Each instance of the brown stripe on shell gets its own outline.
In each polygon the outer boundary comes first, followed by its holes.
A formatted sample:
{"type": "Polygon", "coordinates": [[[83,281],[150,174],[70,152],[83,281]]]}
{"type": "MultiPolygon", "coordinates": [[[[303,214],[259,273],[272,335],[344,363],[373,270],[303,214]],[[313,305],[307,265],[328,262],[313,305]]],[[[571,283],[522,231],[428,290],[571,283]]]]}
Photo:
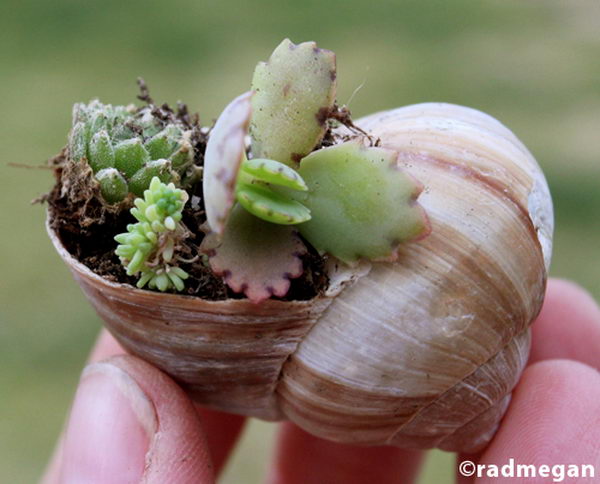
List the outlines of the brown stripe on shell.
{"type": "Polygon", "coordinates": [[[380,444],[386,441],[395,428],[408,421],[417,410],[432,402],[435,396],[402,399],[396,396],[387,396],[377,392],[370,392],[333,382],[326,376],[321,375],[313,369],[305,366],[300,359],[292,359],[284,368],[281,382],[277,388],[281,409],[287,417],[306,430],[327,439],[356,444],[380,444]],[[358,407],[355,403],[358,399],[364,404],[358,407]],[[388,411],[382,411],[383,406],[388,411]]]}
{"type": "Polygon", "coordinates": [[[531,219],[527,206],[518,197],[510,186],[498,179],[484,174],[477,170],[468,167],[463,164],[455,163],[451,161],[438,159],[424,154],[419,154],[399,152],[399,162],[404,164],[421,163],[437,164],[440,168],[459,176],[468,182],[474,182],[479,184],[486,189],[502,200],[506,199],[512,203],[519,214],[522,222],[529,230],[532,239],[539,247],[539,242],[536,230],[531,219]]]}

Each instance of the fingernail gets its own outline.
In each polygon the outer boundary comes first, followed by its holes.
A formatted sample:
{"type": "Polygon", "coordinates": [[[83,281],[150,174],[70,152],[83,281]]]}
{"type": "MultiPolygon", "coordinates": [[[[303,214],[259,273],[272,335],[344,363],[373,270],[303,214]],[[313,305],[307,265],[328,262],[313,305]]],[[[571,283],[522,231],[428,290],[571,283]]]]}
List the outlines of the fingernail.
{"type": "Polygon", "coordinates": [[[122,369],[108,362],[91,364],[83,372],[70,415],[66,434],[61,477],[61,482],[66,484],[75,483],[103,484],[138,483],[142,478],[148,453],[153,437],[157,430],[157,417],[151,401],[131,376],[122,369]]]}

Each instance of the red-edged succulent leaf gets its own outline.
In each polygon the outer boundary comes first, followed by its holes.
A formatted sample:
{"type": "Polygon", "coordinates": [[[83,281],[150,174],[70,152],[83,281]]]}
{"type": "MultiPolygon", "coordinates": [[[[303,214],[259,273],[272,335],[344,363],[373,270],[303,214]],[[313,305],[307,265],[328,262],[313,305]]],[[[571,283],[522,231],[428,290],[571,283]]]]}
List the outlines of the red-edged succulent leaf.
{"type": "Polygon", "coordinates": [[[356,263],[359,259],[382,260],[393,260],[397,258],[397,250],[400,243],[424,237],[429,231],[429,224],[424,209],[415,201],[423,188],[421,184],[401,169],[397,161],[398,153],[384,148],[367,147],[358,139],[312,152],[302,160],[298,171],[308,186],[308,192],[291,192],[291,194],[311,211],[312,219],[297,226],[302,236],[321,252],[326,252],[350,264],[356,263]]]}
{"type": "Polygon", "coordinates": [[[247,212],[240,205],[236,205],[230,213],[225,231],[220,238],[213,232],[208,234],[202,242],[201,251],[207,254],[213,272],[223,277],[228,286],[235,292],[243,292],[253,303],[258,303],[272,296],[283,297],[289,290],[290,280],[300,276],[304,270],[300,257],[306,252],[306,248],[291,226],[273,224],[262,220],[247,212]]]}
{"type": "Polygon", "coordinates": [[[248,129],[251,112],[251,102],[252,92],[247,92],[234,99],[223,111],[212,130],[206,148],[204,160],[203,191],[206,214],[208,223],[212,231],[218,235],[222,234],[226,224],[228,216],[235,201],[235,187],[240,165],[245,157],[245,139],[248,129]]]}

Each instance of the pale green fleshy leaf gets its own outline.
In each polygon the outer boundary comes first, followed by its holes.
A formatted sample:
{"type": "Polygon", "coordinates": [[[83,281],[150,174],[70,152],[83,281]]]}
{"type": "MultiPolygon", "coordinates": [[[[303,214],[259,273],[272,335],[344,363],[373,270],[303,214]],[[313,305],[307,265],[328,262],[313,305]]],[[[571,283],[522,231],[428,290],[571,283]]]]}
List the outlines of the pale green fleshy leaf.
{"type": "Polygon", "coordinates": [[[266,221],[274,223],[288,225],[301,223],[310,219],[310,212],[307,208],[297,201],[275,192],[271,190],[266,186],[258,184],[239,184],[237,190],[237,199],[242,206],[248,211],[254,215],[266,221]]]}
{"type": "Polygon", "coordinates": [[[173,174],[171,170],[171,162],[167,160],[162,159],[158,160],[154,160],[147,163],[130,178],[129,187],[131,192],[138,196],[142,196],[144,191],[149,185],[153,177],[158,177],[162,182],[167,183],[171,181],[173,177],[173,174]]]}
{"type": "Polygon", "coordinates": [[[255,158],[265,158],[277,160],[290,166],[296,166],[300,159],[312,151],[322,138],[326,130],[326,120],[334,104],[336,88],[336,71],[335,54],[330,51],[318,48],[314,42],[307,42],[296,45],[286,38],[273,52],[268,62],[261,62],[256,66],[251,87],[256,92],[252,102],[253,113],[250,128],[252,140],[252,152],[255,158]]]}
{"type": "Polygon", "coordinates": [[[74,125],[70,134],[69,141],[69,155],[71,160],[75,161],[79,161],[82,159],[87,158],[87,143],[86,132],[87,128],[84,122],[79,121],[74,125]]]}
{"type": "Polygon", "coordinates": [[[348,263],[353,263],[362,258],[374,260],[395,259],[398,244],[424,236],[430,230],[424,210],[415,201],[423,187],[411,177],[400,169],[397,162],[397,152],[381,148],[367,148],[359,141],[352,141],[315,151],[302,160],[299,171],[309,188],[308,192],[293,192],[293,196],[310,209],[312,219],[297,226],[301,234],[319,251],[328,253],[348,263]]]}
{"type": "Polygon", "coordinates": [[[117,143],[114,148],[115,160],[115,167],[127,177],[132,177],[137,171],[141,169],[144,164],[150,161],[150,155],[144,147],[140,138],[134,138],[117,143]]]}
{"type": "Polygon", "coordinates": [[[296,190],[304,191],[307,190],[307,186],[298,173],[290,167],[274,160],[266,159],[254,159],[244,161],[241,168],[245,173],[263,182],[296,190]]]}
{"type": "Polygon", "coordinates": [[[102,169],[107,168],[114,167],[115,163],[115,156],[113,147],[107,131],[101,130],[94,134],[89,144],[89,158],[88,162],[94,172],[96,172],[102,169]]]}
{"type": "Polygon", "coordinates": [[[181,130],[173,126],[169,126],[145,142],[145,147],[153,160],[160,159],[167,159],[177,150],[178,146],[177,140],[181,135],[181,130]]]}

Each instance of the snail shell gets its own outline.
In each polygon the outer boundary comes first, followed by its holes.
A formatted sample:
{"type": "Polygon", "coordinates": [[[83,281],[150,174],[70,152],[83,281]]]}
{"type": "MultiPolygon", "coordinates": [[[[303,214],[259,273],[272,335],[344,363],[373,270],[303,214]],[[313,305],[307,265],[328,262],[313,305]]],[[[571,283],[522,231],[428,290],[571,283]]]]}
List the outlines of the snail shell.
{"type": "Polygon", "coordinates": [[[245,300],[208,301],[192,297],[146,291],[104,280],[71,256],[51,229],[50,238],[110,331],[126,349],[161,368],[182,384],[197,402],[217,409],[271,420],[290,419],[309,432],[328,439],[355,444],[379,444],[473,452],[485,445],[493,436],[528,357],[531,324],[541,308],[551,253],[553,221],[551,200],[543,174],[533,157],[516,137],[498,121],[476,110],[445,104],[420,104],[372,115],[357,122],[364,129],[381,140],[381,145],[399,151],[399,163],[426,187],[419,200],[429,216],[433,232],[425,239],[402,246],[398,262],[364,264],[353,270],[331,267],[329,291],[310,301],[266,301],[258,305],[245,300]]]}

